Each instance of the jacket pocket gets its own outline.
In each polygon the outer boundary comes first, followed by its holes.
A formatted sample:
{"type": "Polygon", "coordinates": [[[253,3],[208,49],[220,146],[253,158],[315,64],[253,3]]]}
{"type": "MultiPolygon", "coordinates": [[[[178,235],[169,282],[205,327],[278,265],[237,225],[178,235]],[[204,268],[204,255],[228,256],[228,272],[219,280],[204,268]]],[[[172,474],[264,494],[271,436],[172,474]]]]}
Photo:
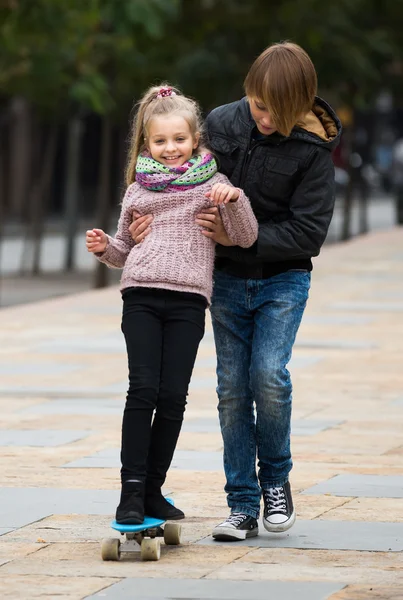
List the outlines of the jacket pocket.
{"type": "Polygon", "coordinates": [[[265,188],[266,195],[281,198],[289,198],[292,194],[296,186],[296,178],[299,165],[298,160],[287,158],[274,157],[272,156],[266,160],[264,167],[263,181],[265,188]]]}
{"type": "Polygon", "coordinates": [[[212,135],[209,141],[209,145],[218,162],[219,171],[223,173],[228,177],[231,176],[236,166],[239,155],[239,147],[238,143],[231,139],[224,136],[216,135],[212,135]]]}

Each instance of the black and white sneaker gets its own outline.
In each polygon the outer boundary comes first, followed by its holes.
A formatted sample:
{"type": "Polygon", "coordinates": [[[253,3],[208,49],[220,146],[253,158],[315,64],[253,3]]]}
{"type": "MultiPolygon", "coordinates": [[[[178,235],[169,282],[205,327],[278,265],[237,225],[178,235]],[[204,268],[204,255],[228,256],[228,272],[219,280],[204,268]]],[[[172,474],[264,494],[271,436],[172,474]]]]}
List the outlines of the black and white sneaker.
{"type": "Polygon", "coordinates": [[[292,499],[290,484],[287,481],[284,486],[269,488],[263,491],[264,509],[263,520],[263,524],[266,530],[270,532],[277,533],[283,532],[291,528],[295,521],[296,517],[292,499]]]}
{"type": "Polygon", "coordinates": [[[256,519],[243,513],[231,513],[229,517],[226,520],[215,527],[212,533],[212,537],[217,540],[228,541],[232,541],[243,540],[250,537],[254,537],[258,535],[258,523],[256,519]]]}

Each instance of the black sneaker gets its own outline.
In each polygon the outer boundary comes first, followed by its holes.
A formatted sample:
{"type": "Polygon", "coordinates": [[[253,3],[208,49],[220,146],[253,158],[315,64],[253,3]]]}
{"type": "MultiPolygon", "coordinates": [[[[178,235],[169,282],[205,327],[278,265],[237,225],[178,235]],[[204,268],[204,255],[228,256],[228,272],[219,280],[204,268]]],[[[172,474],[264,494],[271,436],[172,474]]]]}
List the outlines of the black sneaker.
{"type": "Polygon", "coordinates": [[[228,541],[232,541],[243,540],[250,537],[254,537],[258,535],[258,523],[256,519],[243,513],[231,513],[229,517],[226,520],[215,527],[212,533],[212,537],[217,540],[228,541]]]}
{"type": "Polygon", "coordinates": [[[287,481],[284,486],[268,488],[267,490],[263,490],[264,509],[263,520],[263,525],[267,531],[275,533],[283,532],[291,528],[295,521],[296,517],[292,499],[290,484],[287,481]]]}

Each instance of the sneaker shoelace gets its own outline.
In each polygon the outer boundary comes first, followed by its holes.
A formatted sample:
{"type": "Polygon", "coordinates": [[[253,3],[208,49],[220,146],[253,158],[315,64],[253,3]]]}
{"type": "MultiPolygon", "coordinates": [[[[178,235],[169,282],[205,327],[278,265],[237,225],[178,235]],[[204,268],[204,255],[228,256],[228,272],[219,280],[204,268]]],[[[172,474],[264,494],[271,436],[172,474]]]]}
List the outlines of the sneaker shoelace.
{"type": "Polygon", "coordinates": [[[248,517],[248,515],[241,513],[232,513],[226,520],[223,525],[232,525],[236,527],[237,527],[243,523],[248,517]]]}
{"type": "Polygon", "coordinates": [[[267,513],[282,513],[287,514],[287,510],[285,493],[283,487],[276,487],[274,488],[269,488],[268,490],[264,490],[264,499],[267,506],[267,513]]]}

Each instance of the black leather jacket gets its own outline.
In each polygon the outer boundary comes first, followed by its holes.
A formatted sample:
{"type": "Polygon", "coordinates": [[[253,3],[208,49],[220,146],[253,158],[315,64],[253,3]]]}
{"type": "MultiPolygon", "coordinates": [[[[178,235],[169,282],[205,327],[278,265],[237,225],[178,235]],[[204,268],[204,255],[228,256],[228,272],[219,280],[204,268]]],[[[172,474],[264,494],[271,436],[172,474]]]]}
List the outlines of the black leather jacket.
{"type": "Polygon", "coordinates": [[[218,159],[220,171],[229,177],[233,185],[242,188],[249,198],[259,224],[259,234],[257,242],[249,249],[217,245],[216,267],[238,276],[249,278],[262,278],[292,269],[312,269],[311,257],[318,255],[325,239],[332,216],[335,196],[334,183],[334,169],[330,151],[338,145],[341,133],[341,123],[332,109],[324,100],[317,98],[313,110],[308,119],[293,129],[289,138],[276,133],[269,136],[260,135],[252,118],[247,100],[243,99],[214,109],[206,118],[206,129],[208,144],[218,159]]]}

